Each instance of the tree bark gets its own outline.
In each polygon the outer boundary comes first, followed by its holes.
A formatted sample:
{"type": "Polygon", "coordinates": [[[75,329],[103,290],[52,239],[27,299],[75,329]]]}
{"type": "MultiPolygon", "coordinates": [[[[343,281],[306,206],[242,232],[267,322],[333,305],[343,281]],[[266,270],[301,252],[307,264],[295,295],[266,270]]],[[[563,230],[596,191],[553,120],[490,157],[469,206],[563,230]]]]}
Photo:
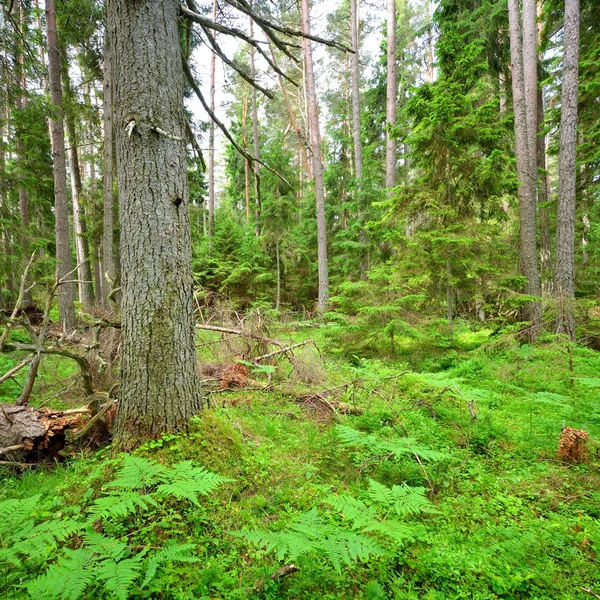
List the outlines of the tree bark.
{"type": "Polygon", "coordinates": [[[127,449],[136,446],[141,440],[158,436],[165,431],[185,428],[188,418],[202,409],[201,390],[196,361],[188,181],[187,170],[185,117],[183,108],[184,76],[180,51],[178,26],[179,0],[108,0],[108,32],[113,53],[114,122],[120,207],[120,225],[122,340],[121,382],[115,430],[116,449],[127,449]]]}
{"type": "MultiPolygon", "coordinates": [[[[208,234],[211,239],[214,235],[215,190],[215,151],[214,147],[215,143],[215,124],[211,118],[209,125],[209,145],[208,168],[208,234]]],[[[214,51],[211,52],[210,73],[210,82],[209,97],[211,111],[215,113],[215,78],[216,56],[214,51]]],[[[213,0],[212,15],[213,21],[216,21],[217,11],[217,0],[213,0]]],[[[216,39],[217,32],[214,33],[216,39]]]]}
{"type": "MultiPolygon", "coordinates": [[[[523,70],[527,124],[528,146],[532,167],[535,171],[537,180],[537,148],[538,114],[537,110],[538,94],[538,83],[537,79],[538,63],[537,40],[538,36],[537,19],[537,0],[523,0],[523,70]]],[[[536,186],[536,198],[537,196],[537,184],[536,186]]]]}
{"type": "Polygon", "coordinates": [[[278,237],[276,239],[276,266],[277,270],[276,293],[276,301],[275,306],[276,310],[280,310],[281,300],[281,273],[280,250],[280,241],[278,237]]]}
{"type": "Polygon", "coordinates": [[[565,0],[564,58],[561,103],[561,117],[559,167],[559,190],[556,228],[557,232],[556,243],[555,294],[559,304],[559,312],[557,320],[557,332],[565,334],[573,341],[575,340],[575,328],[574,245],[576,202],[577,111],[578,91],[579,27],[579,0],[565,0]]]}
{"type": "MultiPolygon", "coordinates": [[[[325,311],[329,296],[329,285],[325,207],[325,193],[323,177],[323,165],[321,159],[321,143],[312,52],[311,41],[304,37],[303,42],[308,109],[312,156],[313,176],[315,188],[318,249],[317,247],[318,261],[318,311],[325,311]]],[[[310,35],[309,0],[301,0],[302,30],[305,35],[310,35]]]]}
{"type": "MultiPolygon", "coordinates": [[[[66,180],[66,162],[64,136],[63,111],[61,81],[61,62],[58,41],[56,18],[56,0],[46,0],[46,17],[49,71],[49,84],[51,100],[54,106],[54,117],[50,119],[50,132],[52,147],[54,182],[54,196],[57,275],[60,280],[72,271],[66,180]]],[[[71,330],[75,328],[76,322],[73,300],[74,296],[74,284],[68,284],[60,285],[57,296],[60,321],[63,330],[71,330]]]]}
{"type": "Polygon", "coordinates": [[[115,226],[115,205],[114,182],[115,160],[113,110],[113,71],[112,67],[113,57],[110,36],[106,34],[105,41],[103,84],[104,103],[103,108],[104,150],[103,154],[104,162],[103,185],[103,232],[102,265],[104,273],[102,273],[102,296],[104,304],[108,306],[108,297],[112,288],[116,287],[117,270],[114,234],[115,226]],[[105,273],[108,280],[104,279],[105,273]]]}
{"type": "Polygon", "coordinates": [[[396,0],[387,0],[387,80],[386,103],[386,187],[389,190],[396,186],[396,141],[393,135],[393,129],[396,123],[396,101],[397,97],[396,76],[396,0]]]}
{"type": "MultiPolygon", "coordinates": [[[[525,290],[527,294],[536,297],[540,295],[539,273],[537,263],[536,222],[536,206],[537,166],[533,159],[533,154],[529,148],[529,139],[527,131],[527,109],[526,105],[521,28],[518,6],[518,0],[508,0],[511,61],[515,136],[516,146],[517,173],[519,181],[520,235],[520,254],[521,270],[526,280],[525,290]]],[[[532,324],[527,336],[532,340],[537,337],[541,323],[541,307],[539,301],[531,301],[526,310],[526,317],[532,324]]]]}

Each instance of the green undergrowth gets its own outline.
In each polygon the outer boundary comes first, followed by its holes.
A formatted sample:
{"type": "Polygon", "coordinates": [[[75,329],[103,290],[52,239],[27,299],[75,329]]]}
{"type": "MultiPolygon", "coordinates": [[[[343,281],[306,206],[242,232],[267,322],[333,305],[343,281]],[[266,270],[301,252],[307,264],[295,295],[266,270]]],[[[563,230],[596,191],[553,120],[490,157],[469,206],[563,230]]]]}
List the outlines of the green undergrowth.
{"type": "MultiPolygon", "coordinates": [[[[450,345],[446,329],[437,341],[416,330],[424,362],[417,366],[403,355],[374,357],[372,353],[342,352],[337,322],[319,327],[288,327],[275,333],[294,340],[315,339],[326,357],[324,381],[283,385],[290,368],[281,361],[272,391],[246,390],[211,395],[211,407],[190,422],[189,432],[148,442],[132,455],[110,458],[109,449],[74,458],[64,464],[16,475],[5,471],[0,494],[0,589],[2,598],[323,599],[439,599],[452,598],[581,599],[591,597],[583,588],[600,593],[600,461],[596,452],[600,438],[600,354],[549,337],[532,346],[520,344],[511,336],[457,326],[450,345]],[[590,436],[586,458],[581,464],[560,463],[556,453],[562,425],[585,429],[590,436]],[[348,383],[341,393],[327,397],[363,411],[356,415],[337,413],[305,395],[348,383]],[[281,568],[294,563],[299,570],[283,578],[270,579],[281,568]],[[426,354],[427,344],[440,350],[426,354]],[[79,572],[79,583],[68,573],[79,572]]],[[[252,374],[259,381],[266,373],[252,374]]]]}

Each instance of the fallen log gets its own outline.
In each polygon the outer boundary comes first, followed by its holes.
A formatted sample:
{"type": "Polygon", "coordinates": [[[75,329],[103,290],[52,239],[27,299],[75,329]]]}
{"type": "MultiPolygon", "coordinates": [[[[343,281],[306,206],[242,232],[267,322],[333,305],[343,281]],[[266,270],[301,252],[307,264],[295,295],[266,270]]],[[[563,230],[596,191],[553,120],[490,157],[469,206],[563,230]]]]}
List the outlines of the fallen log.
{"type": "MultiPolygon", "coordinates": [[[[90,417],[93,411],[87,407],[62,411],[42,408],[38,409],[27,406],[19,406],[11,404],[0,404],[0,454],[9,456],[14,462],[29,463],[38,463],[55,457],[67,444],[67,431],[72,430],[79,430],[86,434],[90,428],[90,417]]],[[[114,402],[110,401],[106,408],[111,408],[114,402]]],[[[103,406],[102,414],[107,413],[103,406]]]]}

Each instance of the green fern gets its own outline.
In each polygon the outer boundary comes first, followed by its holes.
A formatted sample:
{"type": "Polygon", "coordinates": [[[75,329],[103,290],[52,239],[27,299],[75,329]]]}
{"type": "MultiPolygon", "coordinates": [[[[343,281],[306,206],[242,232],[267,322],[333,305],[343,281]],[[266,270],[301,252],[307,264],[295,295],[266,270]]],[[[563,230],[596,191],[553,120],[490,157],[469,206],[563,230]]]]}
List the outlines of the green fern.
{"type": "Polygon", "coordinates": [[[372,556],[383,556],[388,553],[374,538],[356,531],[349,530],[341,524],[328,522],[321,517],[315,508],[299,516],[291,523],[286,531],[272,532],[258,529],[233,532],[235,536],[242,538],[259,548],[263,548],[268,552],[275,552],[279,561],[284,559],[294,561],[303,556],[314,554],[326,557],[339,573],[342,565],[349,565],[358,560],[365,561],[372,556]]]}
{"type": "Polygon", "coordinates": [[[40,494],[24,499],[11,499],[0,502],[0,535],[15,530],[31,517],[40,500],[41,496],[40,494]]]}
{"type": "Polygon", "coordinates": [[[201,560],[200,558],[190,554],[194,549],[194,544],[179,544],[171,543],[155,554],[149,560],[146,569],[146,573],[142,584],[142,588],[149,584],[153,579],[159,566],[166,563],[179,562],[193,563],[201,560]]]}
{"type": "Polygon", "coordinates": [[[350,427],[342,425],[336,425],[336,435],[343,446],[357,446],[367,449],[371,455],[386,454],[390,454],[397,458],[407,455],[415,455],[424,460],[435,461],[444,459],[447,455],[445,453],[433,450],[427,447],[419,445],[415,439],[411,438],[402,438],[391,440],[379,437],[373,434],[367,434],[350,427]]]}
{"type": "Polygon", "coordinates": [[[194,467],[191,461],[185,461],[174,466],[172,470],[165,473],[162,478],[163,483],[157,487],[158,494],[169,496],[174,496],[180,499],[186,499],[194,504],[198,505],[198,495],[208,495],[221,484],[230,480],[227,478],[208,471],[201,467],[194,467]]]}
{"type": "Polygon", "coordinates": [[[158,505],[155,499],[151,494],[141,495],[138,491],[132,490],[127,490],[117,493],[112,493],[96,499],[93,505],[88,512],[90,519],[88,521],[92,523],[100,519],[113,518],[122,519],[139,510],[146,511],[152,506],[158,505]]]}
{"type": "MultiPolygon", "coordinates": [[[[46,566],[44,574],[21,585],[34,598],[77,600],[84,595],[90,586],[102,587],[120,600],[127,600],[132,587],[144,572],[143,587],[152,582],[160,566],[175,562],[197,562],[201,560],[193,553],[194,545],[169,543],[155,553],[146,548],[134,554],[125,542],[94,531],[90,525],[106,519],[121,521],[132,514],[158,507],[161,501],[171,498],[186,499],[198,506],[198,495],[208,495],[219,485],[228,479],[194,466],[191,462],[183,462],[168,468],[143,458],[126,456],[113,482],[106,486],[110,491],[94,501],[91,506],[74,517],[47,519],[37,517],[36,512],[41,502],[41,495],[22,500],[8,500],[0,503],[0,566],[21,567],[25,559],[30,572],[46,566]],[[83,544],[77,549],[66,546],[78,543],[75,534],[83,534],[83,544]],[[56,560],[46,567],[51,555],[56,555],[56,560]]],[[[104,593],[99,589],[93,596],[104,593]]],[[[39,510],[40,515],[46,514],[44,510],[39,510]]]]}
{"type": "Polygon", "coordinates": [[[32,598],[43,598],[49,600],[55,599],[66,600],[78,600],[83,594],[88,585],[94,580],[94,571],[90,568],[94,562],[94,555],[92,551],[86,548],[81,548],[74,550],[65,547],[63,554],[56,563],[49,568],[45,574],[26,584],[26,588],[32,598]]]}
{"type": "Polygon", "coordinates": [[[146,488],[160,481],[164,481],[168,471],[164,466],[144,458],[130,455],[125,455],[123,465],[119,471],[116,479],[106,487],[133,490],[138,490],[146,488]]]}
{"type": "Polygon", "coordinates": [[[135,557],[116,561],[112,559],[107,559],[99,563],[96,571],[99,579],[105,582],[106,588],[115,594],[119,600],[126,600],[129,596],[129,589],[135,580],[137,579],[142,568],[142,563],[140,555],[135,557]]]}
{"type": "Polygon", "coordinates": [[[400,486],[394,485],[391,489],[373,480],[370,480],[368,493],[371,501],[389,510],[393,510],[397,515],[402,516],[410,514],[429,513],[433,513],[437,512],[429,500],[425,497],[425,488],[421,487],[412,487],[405,484],[400,486]]]}

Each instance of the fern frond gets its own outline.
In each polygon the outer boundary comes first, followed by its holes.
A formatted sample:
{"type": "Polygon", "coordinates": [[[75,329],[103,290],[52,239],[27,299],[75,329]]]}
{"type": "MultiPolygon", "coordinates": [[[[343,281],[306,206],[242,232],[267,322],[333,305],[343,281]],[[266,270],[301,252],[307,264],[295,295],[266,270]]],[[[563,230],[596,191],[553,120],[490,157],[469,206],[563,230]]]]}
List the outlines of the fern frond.
{"type": "Polygon", "coordinates": [[[377,533],[390,539],[397,544],[402,545],[406,542],[412,542],[422,534],[424,530],[422,527],[411,525],[395,520],[388,520],[382,522],[378,521],[372,521],[369,523],[365,523],[361,530],[366,533],[371,532],[377,533]]]}
{"type": "Polygon", "coordinates": [[[109,558],[118,561],[123,555],[127,547],[126,543],[116,539],[107,537],[90,529],[84,534],[85,546],[100,557],[103,558],[109,558]]]}
{"type": "Polygon", "coordinates": [[[0,502],[0,535],[9,532],[14,531],[31,516],[39,502],[41,495],[39,494],[29,498],[21,499],[11,499],[0,502]]]}
{"type": "Polygon", "coordinates": [[[78,600],[83,594],[86,588],[94,578],[94,573],[92,569],[94,558],[92,551],[85,548],[81,548],[74,550],[66,548],[57,563],[48,568],[45,574],[28,583],[26,587],[32,598],[37,598],[67,600],[78,600]]]}
{"type": "Polygon", "coordinates": [[[221,484],[230,479],[208,471],[202,467],[194,467],[192,461],[186,461],[177,464],[170,470],[163,475],[163,481],[166,481],[157,487],[157,493],[164,495],[171,495],[181,499],[186,499],[194,504],[198,505],[198,495],[207,495],[221,484]]]}
{"type": "Polygon", "coordinates": [[[322,549],[325,555],[332,563],[337,572],[341,572],[341,564],[349,565],[356,561],[366,561],[372,556],[384,556],[389,553],[373,538],[358,532],[347,531],[341,528],[335,528],[330,534],[322,543],[322,549]]]}
{"type": "Polygon", "coordinates": [[[171,543],[163,548],[152,556],[147,563],[146,573],[141,588],[145,587],[154,577],[159,566],[165,563],[174,562],[184,562],[188,563],[199,562],[200,558],[190,554],[195,548],[195,544],[179,544],[171,543]]]}
{"type": "Polygon", "coordinates": [[[142,567],[140,555],[135,557],[121,560],[118,562],[110,558],[107,559],[98,564],[96,573],[99,579],[103,580],[107,589],[115,594],[119,600],[126,600],[129,596],[129,589],[138,576],[142,567]]]}
{"type": "Polygon", "coordinates": [[[116,479],[106,487],[133,490],[139,490],[145,488],[163,480],[168,470],[160,464],[138,456],[125,455],[122,469],[118,471],[116,479]]]}
{"type": "Polygon", "coordinates": [[[130,491],[126,490],[121,492],[107,495],[97,499],[88,511],[89,517],[88,522],[92,523],[100,519],[111,518],[123,518],[141,509],[143,511],[148,510],[150,506],[156,506],[156,500],[149,494],[140,495],[140,492],[134,490],[130,491]]]}
{"type": "Polygon", "coordinates": [[[337,512],[341,514],[346,519],[353,520],[368,510],[364,502],[347,494],[338,495],[333,494],[325,498],[324,502],[333,508],[337,512]]]}
{"type": "Polygon", "coordinates": [[[84,527],[83,523],[74,519],[68,519],[64,520],[56,519],[43,522],[31,528],[27,528],[19,531],[19,537],[24,538],[13,544],[13,550],[20,554],[35,558],[44,557],[58,546],[58,543],[63,541],[72,535],[81,531],[84,527]]]}

